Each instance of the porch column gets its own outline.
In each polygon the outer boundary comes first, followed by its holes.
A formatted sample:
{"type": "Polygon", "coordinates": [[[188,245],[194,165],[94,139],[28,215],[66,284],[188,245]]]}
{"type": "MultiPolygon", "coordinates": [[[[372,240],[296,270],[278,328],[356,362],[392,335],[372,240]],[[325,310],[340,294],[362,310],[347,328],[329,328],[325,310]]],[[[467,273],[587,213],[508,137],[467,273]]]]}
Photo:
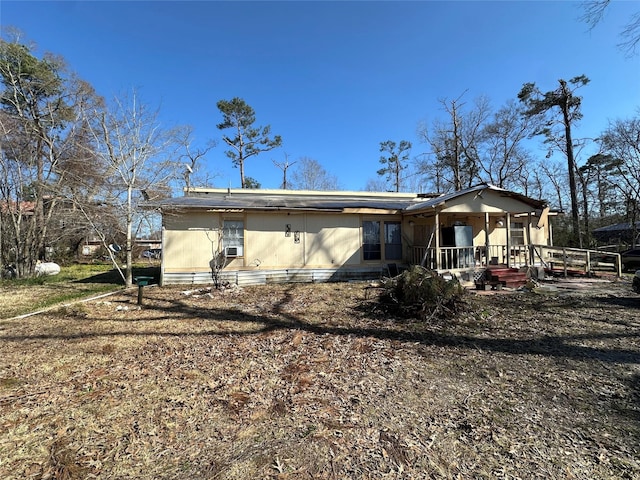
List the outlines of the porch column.
{"type": "Polygon", "coordinates": [[[535,264],[534,257],[534,248],[532,243],[531,234],[532,215],[530,211],[527,216],[528,221],[527,225],[526,234],[526,239],[525,239],[528,249],[529,258],[526,266],[532,266],[535,264]]]}
{"type": "Polygon", "coordinates": [[[435,218],[434,234],[435,246],[435,269],[438,270],[440,269],[441,260],[440,245],[440,229],[439,212],[436,211],[435,218]]]}
{"type": "Polygon", "coordinates": [[[510,228],[511,230],[510,223],[510,214],[508,211],[506,214],[506,249],[507,259],[506,264],[508,268],[511,268],[511,239],[510,228]]]}
{"type": "Polygon", "coordinates": [[[489,232],[490,224],[489,213],[485,211],[485,223],[484,227],[485,235],[485,266],[489,265],[490,252],[489,254],[490,247],[489,232]]]}

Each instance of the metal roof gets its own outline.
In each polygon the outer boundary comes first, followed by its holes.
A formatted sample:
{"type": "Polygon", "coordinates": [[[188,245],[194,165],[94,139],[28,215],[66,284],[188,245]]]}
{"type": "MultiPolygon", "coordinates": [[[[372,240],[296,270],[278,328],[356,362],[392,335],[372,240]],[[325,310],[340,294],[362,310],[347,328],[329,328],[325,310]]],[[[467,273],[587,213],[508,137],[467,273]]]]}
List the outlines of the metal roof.
{"type": "Polygon", "coordinates": [[[320,194],[316,196],[274,195],[257,195],[245,196],[233,194],[229,195],[187,196],[168,199],[156,203],[160,208],[169,209],[178,209],[185,208],[190,209],[243,210],[315,210],[340,212],[345,209],[358,208],[365,208],[387,210],[403,210],[415,201],[405,198],[398,199],[388,198],[378,198],[354,196],[334,197],[326,197],[320,194]]]}
{"type": "MultiPolygon", "coordinates": [[[[622,223],[601,227],[593,230],[594,233],[598,233],[603,232],[610,233],[632,231],[633,227],[632,223],[628,222],[626,223],[622,223]]],[[[640,220],[636,224],[636,230],[640,230],[640,220]]]]}
{"type": "Polygon", "coordinates": [[[424,195],[401,193],[335,192],[320,192],[281,190],[197,189],[182,197],[169,198],[155,202],[148,202],[147,205],[167,209],[245,210],[299,210],[340,212],[346,209],[355,209],[360,208],[412,212],[435,207],[456,198],[475,192],[479,192],[488,189],[519,200],[538,209],[545,207],[545,202],[487,184],[482,184],[467,189],[438,196],[424,200],[424,195]]]}
{"type": "Polygon", "coordinates": [[[497,192],[504,196],[510,197],[532,206],[533,208],[540,209],[544,208],[546,206],[546,202],[528,197],[521,194],[500,188],[490,184],[481,184],[466,189],[446,194],[430,199],[426,201],[410,205],[405,209],[408,211],[413,211],[427,209],[436,207],[454,199],[473,193],[478,193],[485,190],[489,190],[497,192]]]}

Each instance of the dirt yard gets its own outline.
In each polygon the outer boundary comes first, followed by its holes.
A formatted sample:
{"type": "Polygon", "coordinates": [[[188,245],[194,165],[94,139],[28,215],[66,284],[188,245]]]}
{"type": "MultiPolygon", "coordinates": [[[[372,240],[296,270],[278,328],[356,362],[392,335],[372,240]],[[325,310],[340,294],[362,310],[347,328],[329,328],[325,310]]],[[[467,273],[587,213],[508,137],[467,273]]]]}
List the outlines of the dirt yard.
{"type": "Polygon", "coordinates": [[[454,321],[425,324],[385,317],[372,298],[365,301],[365,283],[272,285],[217,292],[180,288],[146,288],[143,308],[136,305],[136,290],[22,319],[0,321],[0,478],[84,479],[88,478],[143,479],[444,479],[490,478],[601,479],[640,478],[640,296],[631,292],[628,282],[620,282],[589,295],[583,291],[468,295],[469,310],[454,321]]]}

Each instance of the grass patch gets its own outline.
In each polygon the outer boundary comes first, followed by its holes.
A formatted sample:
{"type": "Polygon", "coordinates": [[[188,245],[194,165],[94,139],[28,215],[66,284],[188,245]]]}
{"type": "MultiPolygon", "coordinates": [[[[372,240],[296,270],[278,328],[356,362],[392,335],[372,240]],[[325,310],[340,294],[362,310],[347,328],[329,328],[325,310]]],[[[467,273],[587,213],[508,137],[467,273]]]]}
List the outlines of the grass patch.
{"type": "MultiPolygon", "coordinates": [[[[67,266],[62,266],[60,274],[52,276],[44,276],[21,279],[9,279],[0,281],[0,319],[14,317],[60,304],[120,289],[123,285],[120,275],[110,264],[74,264],[67,266]]],[[[134,265],[134,275],[145,275],[159,277],[158,268],[152,268],[145,265],[134,265]]]]}

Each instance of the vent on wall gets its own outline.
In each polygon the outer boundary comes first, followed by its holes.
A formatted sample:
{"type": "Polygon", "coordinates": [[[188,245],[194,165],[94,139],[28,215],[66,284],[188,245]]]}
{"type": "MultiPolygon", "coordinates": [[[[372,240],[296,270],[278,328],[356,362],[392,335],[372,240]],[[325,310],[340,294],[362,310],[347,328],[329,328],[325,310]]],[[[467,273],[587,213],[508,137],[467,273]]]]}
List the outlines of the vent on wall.
{"type": "Polygon", "coordinates": [[[239,246],[235,246],[237,247],[225,247],[225,255],[228,257],[236,257],[243,256],[243,247],[239,246]]]}

